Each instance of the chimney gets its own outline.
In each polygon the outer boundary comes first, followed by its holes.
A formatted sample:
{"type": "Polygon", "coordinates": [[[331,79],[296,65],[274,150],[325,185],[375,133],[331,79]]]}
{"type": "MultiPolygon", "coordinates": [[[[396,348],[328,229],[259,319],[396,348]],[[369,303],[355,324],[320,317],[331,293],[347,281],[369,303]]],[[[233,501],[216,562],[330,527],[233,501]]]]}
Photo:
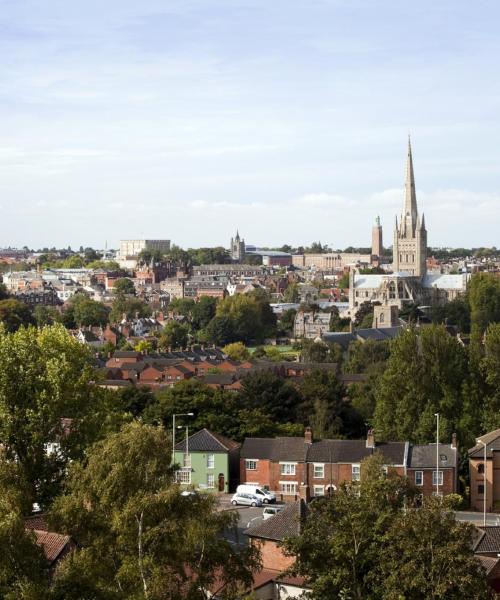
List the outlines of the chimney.
{"type": "Polygon", "coordinates": [[[306,427],[305,430],[304,435],[304,439],[305,443],[310,444],[314,443],[313,442],[313,435],[311,427],[306,427]]]}
{"type": "Polygon", "coordinates": [[[375,447],[375,438],[374,429],[370,428],[367,433],[366,446],[367,448],[371,448],[374,449],[375,447]]]}
{"type": "Polygon", "coordinates": [[[451,444],[451,448],[456,449],[458,448],[457,441],[457,435],[456,433],[452,433],[451,444]]]}

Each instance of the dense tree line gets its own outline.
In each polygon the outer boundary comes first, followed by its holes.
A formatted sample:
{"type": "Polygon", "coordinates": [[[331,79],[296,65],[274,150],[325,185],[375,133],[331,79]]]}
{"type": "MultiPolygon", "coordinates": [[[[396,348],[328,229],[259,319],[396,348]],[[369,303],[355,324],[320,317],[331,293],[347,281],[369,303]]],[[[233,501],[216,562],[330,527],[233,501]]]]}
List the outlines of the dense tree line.
{"type": "Polygon", "coordinates": [[[494,598],[486,582],[485,573],[472,551],[473,525],[457,522],[452,511],[452,499],[444,500],[428,499],[416,511],[412,499],[413,491],[406,480],[390,472],[387,476],[383,470],[383,458],[376,454],[363,462],[361,469],[361,481],[343,484],[333,496],[312,503],[299,535],[285,539],[284,547],[298,559],[289,571],[305,577],[312,588],[312,597],[316,600],[332,600],[340,598],[383,600],[406,600],[464,598],[479,600],[494,598]]]}

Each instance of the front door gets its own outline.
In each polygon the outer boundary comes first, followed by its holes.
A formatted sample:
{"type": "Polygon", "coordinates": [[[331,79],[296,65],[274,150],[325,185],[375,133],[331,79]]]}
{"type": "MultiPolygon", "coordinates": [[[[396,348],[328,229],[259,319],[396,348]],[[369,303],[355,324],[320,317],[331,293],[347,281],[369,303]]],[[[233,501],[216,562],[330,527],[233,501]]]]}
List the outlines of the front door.
{"type": "Polygon", "coordinates": [[[225,481],[224,474],[222,473],[220,473],[218,477],[218,491],[220,492],[224,492],[225,490],[225,481]]]}

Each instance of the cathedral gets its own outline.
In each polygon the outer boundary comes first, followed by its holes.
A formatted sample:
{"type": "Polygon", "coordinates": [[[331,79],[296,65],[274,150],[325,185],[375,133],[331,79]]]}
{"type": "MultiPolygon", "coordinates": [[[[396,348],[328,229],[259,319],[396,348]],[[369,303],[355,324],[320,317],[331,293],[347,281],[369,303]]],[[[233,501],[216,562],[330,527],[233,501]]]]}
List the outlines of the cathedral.
{"type": "MultiPolygon", "coordinates": [[[[393,241],[393,256],[392,273],[371,275],[362,274],[356,269],[350,270],[349,307],[351,316],[355,315],[359,306],[365,302],[379,303],[382,307],[376,311],[381,317],[380,327],[385,316],[389,317],[384,324],[391,325],[387,320],[393,321],[395,312],[391,307],[401,308],[405,303],[416,303],[423,305],[448,302],[466,291],[467,274],[433,274],[427,273],[426,263],[427,259],[427,234],[424,215],[420,216],[418,212],[411,145],[409,139],[406,169],[403,209],[399,219],[396,216],[393,241]]],[[[380,247],[381,245],[381,230],[380,223],[378,220],[376,227],[380,228],[380,247]]],[[[375,238],[375,227],[373,234],[375,238]]]]}
{"type": "Polygon", "coordinates": [[[244,239],[240,239],[239,233],[237,230],[235,238],[231,238],[230,243],[230,255],[232,260],[236,262],[240,262],[244,261],[246,248],[244,239]]]}

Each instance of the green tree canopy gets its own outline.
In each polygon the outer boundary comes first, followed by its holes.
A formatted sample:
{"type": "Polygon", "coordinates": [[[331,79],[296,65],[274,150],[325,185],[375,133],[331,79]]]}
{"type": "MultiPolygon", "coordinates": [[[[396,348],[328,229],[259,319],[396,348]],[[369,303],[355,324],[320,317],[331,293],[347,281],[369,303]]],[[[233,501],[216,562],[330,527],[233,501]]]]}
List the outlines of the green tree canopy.
{"type": "Polygon", "coordinates": [[[109,319],[109,309],[102,303],[94,300],[83,294],[75,294],[70,300],[62,315],[62,322],[66,327],[71,328],[86,326],[102,326],[108,323],[109,319]]]}
{"type": "Polygon", "coordinates": [[[13,332],[23,326],[26,326],[34,323],[33,317],[27,305],[13,298],[2,300],[0,300],[0,323],[3,323],[7,331],[13,332]]]}
{"type": "Polygon", "coordinates": [[[115,599],[161,600],[171,598],[190,600],[205,599],[205,592],[216,578],[223,584],[221,594],[236,597],[240,583],[248,585],[251,580],[251,570],[258,565],[258,552],[250,546],[238,552],[221,535],[226,528],[235,526],[237,515],[231,511],[218,511],[215,497],[205,494],[183,498],[177,485],[173,484],[170,465],[171,447],[164,429],[132,423],[92,447],[85,462],[71,465],[65,494],[55,501],[51,519],[57,530],[71,534],[79,545],[54,585],[56,591],[62,587],[70,590],[72,584],[79,586],[81,573],[90,570],[93,578],[89,582],[97,593],[107,593],[115,599]]]}
{"type": "Polygon", "coordinates": [[[427,327],[406,330],[390,343],[391,354],[385,372],[379,380],[376,396],[375,427],[385,439],[404,439],[419,443],[426,443],[435,440],[435,413],[439,412],[441,416],[441,434],[443,440],[450,439],[453,432],[458,432],[461,440],[472,442],[470,424],[465,425],[466,417],[464,413],[464,392],[469,379],[467,356],[467,352],[456,339],[448,334],[443,326],[433,325],[427,327]]]}
{"type": "Polygon", "coordinates": [[[114,300],[109,318],[110,322],[117,323],[121,321],[124,315],[128,320],[136,317],[142,318],[151,316],[151,309],[148,304],[138,298],[126,297],[120,294],[114,300]]]}
{"type": "Polygon", "coordinates": [[[116,280],[113,287],[113,293],[116,295],[136,295],[136,292],[134,284],[130,278],[125,277],[116,280]]]}
{"type": "Polygon", "coordinates": [[[168,321],[164,326],[159,338],[158,343],[159,347],[163,349],[171,348],[174,349],[184,349],[188,344],[189,326],[186,324],[180,323],[176,321],[168,321]]]}
{"type": "Polygon", "coordinates": [[[17,460],[24,476],[30,485],[31,499],[44,503],[56,492],[68,460],[79,457],[86,443],[95,437],[108,418],[104,416],[112,407],[106,406],[104,390],[92,384],[95,374],[92,368],[88,349],[74,338],[60,325],[40,329],[22,328],[12,334],[0,329],[0,359],[2,366],[0,373],[0,442],[8,458],[17,460]],[[49,443],[58,443],[58,447],[51,452],[45,451],[49,443]],[[72,420],[70,427],[62,421],[62,417],[72,420]]]}
{"type": "Polygon", "coordinates": [[[235,342],[227,345],[222,348],[223,352],[228,355],[229,358],[236,361],[242,361],[247,360],[250,356],[249,352],[245,345],[241,342],[235,342]]]}

